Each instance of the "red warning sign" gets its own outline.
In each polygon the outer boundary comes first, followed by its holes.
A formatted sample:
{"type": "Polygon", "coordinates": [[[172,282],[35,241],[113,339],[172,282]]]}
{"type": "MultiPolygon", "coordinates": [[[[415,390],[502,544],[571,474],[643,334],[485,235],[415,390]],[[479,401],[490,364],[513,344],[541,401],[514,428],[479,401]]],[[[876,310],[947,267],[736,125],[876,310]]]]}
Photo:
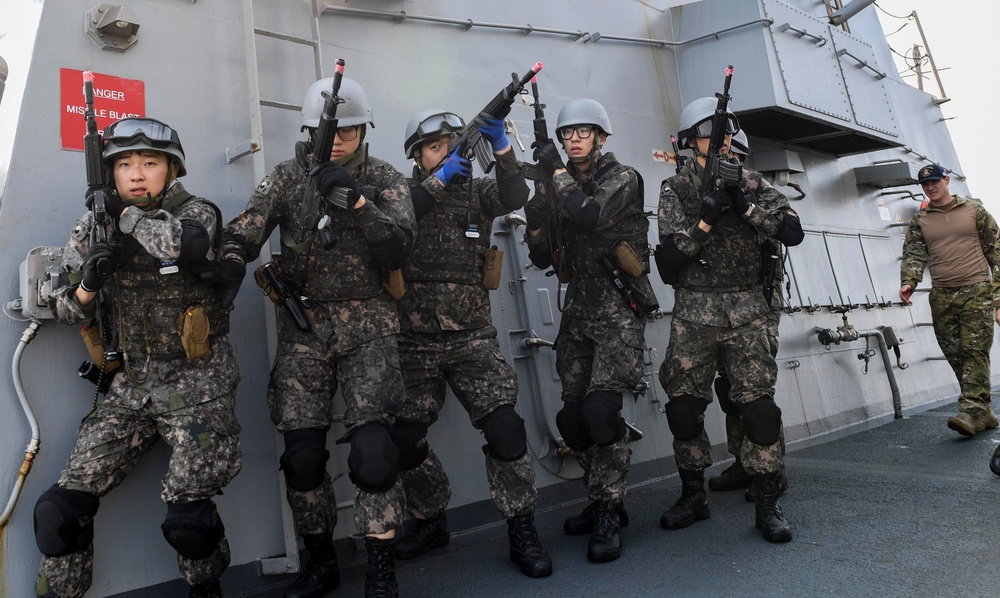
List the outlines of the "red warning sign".
{"type": "MultiPolygon", "coordinates": [[[[145,116],[144,81],[116,77],[94,72],[93,76],[94,88],[94,106],[96,123],[100,131],[113,122],[122,118],[145,116]]],[[[84,147],[83,138],[86,132],[85,115],[86,107],[83,90],[83,71],[63,67],[60,71],[60,121],[61,149],[83,151],[84,147]]]]}

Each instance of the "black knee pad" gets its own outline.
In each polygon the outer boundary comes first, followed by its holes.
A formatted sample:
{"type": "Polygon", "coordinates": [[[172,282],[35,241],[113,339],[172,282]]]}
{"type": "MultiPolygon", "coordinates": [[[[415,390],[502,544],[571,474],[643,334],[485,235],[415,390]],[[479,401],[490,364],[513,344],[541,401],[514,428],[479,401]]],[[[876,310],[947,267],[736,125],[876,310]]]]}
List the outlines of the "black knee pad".
{"type": "Polygon", "coordinates": [[[557,426],[567,447],[575,451],[584,451],[595,443],[587,431],[582,412],[584,403],[576,401],[567,401],[557,414],[556,419],[557,426]]]}
{"type": "Polygon", "coordinates": [[[707,403],[691,395],[686,394],[670,398],[665,409],[668,425],[675,439],[681,441],[688,441],[696,438],[702,433],[704,424],[704,413],[707,407],[707,403]]]}
{"type": "Polygon", "coordinates": [[[348,459],[351,480],[362,491],[375,494],[383,493],[392,488],[396,481],[399,471],[399,450],[394,443],[386,425],[372,423],[364,425],[353,432],[350,437],[351,450],[348,459]]]}
{"type": "Polygon", "coordinates": [[[506,462],[516,461],[526,454],[527,450],[526,432],[523,419],[516,412],[513,405],[503,405],[493,411],[480,421],[479,425],[483,432],[487,443],[483,448],[484,452],[499,461],[506,462]]]}
{"type": "Polygon", "coordinates": [[[193,560],[201,560],[210,556],[215,550],[225,530],[216,513],[216,507],[209,498],[187,503],[168,503],[167,513],[161,529],[167,542],[173,547],[180,556],[193,560]]]}
{"type": "Polygon", "coordinates": [[[743,415],[746,434],[748,439],[757,444],[767,446],[774,444],[778,441],[781,429],[781,411],[773,399],[767,398],[760,398],[743,406],[743,415]]]}
{"type": "Polygon", "coordinates": [[[622,406],[622,394],[604,390],[591,392],[583,401],[582,410],[583,420],[589,435],[597,445],[608,446],[617,442],[625,436],[627,429],[624,421],[620,414],[622,406]]]}
{"type": "Polygon", "coordinates": [[[41,495],[36,503],[34,511],[34,533],[39,550],[48,557],[59,557],[83,550],[91,545],[93,538],[93,519],[99,507],[99,498],[90,493],[62,488],[54,485],[41,495]]]}
{"type": "Polygon", "coordinates": [[[715,391],[721,408],[724,413],[728,415],[740,415],[739,407],[730,400],[731,382],[726,376],[720,376],[715,379],[714,384],[715,391]]]}
{"type": "Polygon", "coordinates": [[[312,428],[287,431],[284,435],[285,449],[279,460],[280,468],[283,472],[288,486],[294,490],[302,492],[310,491],[316,488],[322,483],[326,473],[326,464],[330,455],[329,451],[325,448],[326,434],[324,430],[312,428]]]}
{"type": "Polygon", "coordinates": [[[426,459],[429,453],[429,447],[425,439],[428,429],[428,424],[410,420],[398,420],[388,429],[392,439],[399,451],[399,470],[414,470],[426,459]]]}

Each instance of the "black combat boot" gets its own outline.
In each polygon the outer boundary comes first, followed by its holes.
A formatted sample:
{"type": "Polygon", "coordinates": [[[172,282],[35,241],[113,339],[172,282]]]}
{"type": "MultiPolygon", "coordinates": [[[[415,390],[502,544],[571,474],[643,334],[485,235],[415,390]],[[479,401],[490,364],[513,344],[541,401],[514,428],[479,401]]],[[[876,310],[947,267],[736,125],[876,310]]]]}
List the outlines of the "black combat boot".
{"type": "Polygon", "coordinates": [[[661,527],[669,529],[680,529],[690,526],[696,521],[708,519],[710,515],[706,492],[704,488],[704,470],[680,470],[679,474],[682,481],[682,494],[673,507],[664,512],[660,519],[661,527]]]}
{"type": "Polygon", "coordinates": [[[424,554],[432,549],[449,545],[450,539],[446,517],[443,512],[440,516],[424,519],[416,519],[408,533],[397,541],[395,558],[403,560],[415,558],[424,554]]]}
{"type": "Polygon", "coordinates": [[[189,586],[189,598],[223,598],[223,594],[221,588],[221,583],[216,579],[215,581],[197,584],[189,586]]]}
{"type": "MultiPolygon", "coordinates": [[[[594,533],[595,519],[599,504],[599,501],[595,501],[588,504],[580,515],[568,517],[564,522],[564,530],[567,535],[584,535],[594,533]]],[[[623,528],[628,526],[629,522],[629,517],[623,503],[619,501],[615,503],[617,506],[617,511],[619,518],[619,525],[623,528]]]]}
{"type": "Polygon", "coordinates": [[[770,474],[755,474],[754,481],[757,492],[757,499],[755,503],[755,518],[756,526],[761,532],[766,541],[778,543],[791,541],[792,537],[790,526],[783,516],[781,508],[778,502],[780,472],[770,474]]]}
{"type": "Polygon", "coordinates": [[[394,564],[395,554],[395,540],[366,537],[365,542],[368,560],[365,584],[365,598],[398,598],[398,588],[395,576],[394,564]]]}
{"type": "Polygon", "coordinates": [[[597,504],[593,526],[594,530],[589,543],[587,556],[590,561],[597,562],[609,562],[618,559],[621,553],[620,522],[620,513],[623,509],[620,501],[599,501],[592,504],[597,504]]]}
{"type": "Polygon", "coordinates": [[[538,537],[533,521],[533,514],[524,514],[507,519],[508,527],[509,549],[510,560],[519,566],[521,572],[530,577],[546,577],[552,574],[552,562],[550,557],[541,546],[538,537]]]}
{"type": "MultiPolygon", "coordinates": [[[[756,503],[757,489],[755,484],[751,483],[745,491],[744,497],[746,502],[756,503]]],[[[779,474],[779,496],[787,491],[788,487],[788,480],[783,469],[779,474]]]]}
{"type": "Polygon", "coordinates": [[[340,578],[337,559],[332,540],[332,533],[328,533],[303,536],[304,544],[310,555],[308,564],[296,579],[285,591],[284,598],[307,598],[320,597],[339,586],[340,578]]]}
{"type": "Polygon", "coordinates": [[[717,491],[728,491],[742,489],[749,487],[754,477],[744,469],[738,457],[735,462],[727,468],[718,476],[709,478],[708,483],[709,490],[717,491]]]}

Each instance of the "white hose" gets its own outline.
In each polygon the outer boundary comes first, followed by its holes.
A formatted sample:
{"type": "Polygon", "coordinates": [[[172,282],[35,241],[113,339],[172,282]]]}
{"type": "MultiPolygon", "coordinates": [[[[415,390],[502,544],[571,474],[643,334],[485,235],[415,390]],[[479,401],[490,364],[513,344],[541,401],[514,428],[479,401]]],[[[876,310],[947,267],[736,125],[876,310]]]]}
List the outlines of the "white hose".
{"type": "Polygon", "coordinates": [[[40,442],[40,434],[38,424],[30,405],[27,400],[21,380],[19,368],[21,357],[25,348],[34,338],[41,326],[41,322],[33,319],[25,331],[15,352],[12,362],[12,375],[16,391],[23,410],[31,428],[31,439],[26,449],[26,453],[13,488],[11,495],[3,512],[0,516],[0,528],[5,526],[12,514],[35,456],[39,450],[40,442]]]}

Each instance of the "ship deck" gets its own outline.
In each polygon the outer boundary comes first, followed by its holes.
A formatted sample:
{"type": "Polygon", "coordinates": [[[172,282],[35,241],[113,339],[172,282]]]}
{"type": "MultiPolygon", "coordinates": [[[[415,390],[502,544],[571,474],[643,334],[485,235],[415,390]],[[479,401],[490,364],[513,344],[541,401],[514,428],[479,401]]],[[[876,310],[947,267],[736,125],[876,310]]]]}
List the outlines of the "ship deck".
{"type": "MultiPolygon", "coordinates": [[[[1000,479],[988,470],[988,461],[1000,440],[1000,429],[966,440],[946,428],[945,420],[954,410],[954,401],[898,419],[871,423],[869,429],[845,431],[822,439],[790,444],[786,463],[791,488],[780,500],[793,529],[793,542],[769,545],[753,526],[753,507],[740,492],[710,492],[711,518],[682,530],[662,530],[658,518],[680,493],[677,475],[630,489],[626,502],[632,523],[623,530],[623,554],[619,560],[603,565],[586,560],[587,536],[568,537],[562,533],[562,519],[581,510],[581,501],[538,512],[536,522],[543,544],[554,558],[554,575],[543,579],[525,578],[507,556],[506,527],[502,521],[453,535],[450,545],[414,560],[396,564],[401,596],[525,597],[678,596],[878,596],[882,597],[997,596],[1000,524],[997,509],[1000,479]]],[[[342,586],[327,596],[362,596],[364,592],[364,551],[343,555],[342,586]]],[[[280,588],[294,577],[272,580],[268,589],[243,590],[240,576],[231,570],[223,580],[227,596],[281,596],[280,588]]],[[[158,595],[153,588],[123,595],[136,598],[158,595]]],[[[708,473],[716,474],[731,462],[717,462],[708,473]]],[[[181,589],[177,582],[157,587],[181,589]]]]}

